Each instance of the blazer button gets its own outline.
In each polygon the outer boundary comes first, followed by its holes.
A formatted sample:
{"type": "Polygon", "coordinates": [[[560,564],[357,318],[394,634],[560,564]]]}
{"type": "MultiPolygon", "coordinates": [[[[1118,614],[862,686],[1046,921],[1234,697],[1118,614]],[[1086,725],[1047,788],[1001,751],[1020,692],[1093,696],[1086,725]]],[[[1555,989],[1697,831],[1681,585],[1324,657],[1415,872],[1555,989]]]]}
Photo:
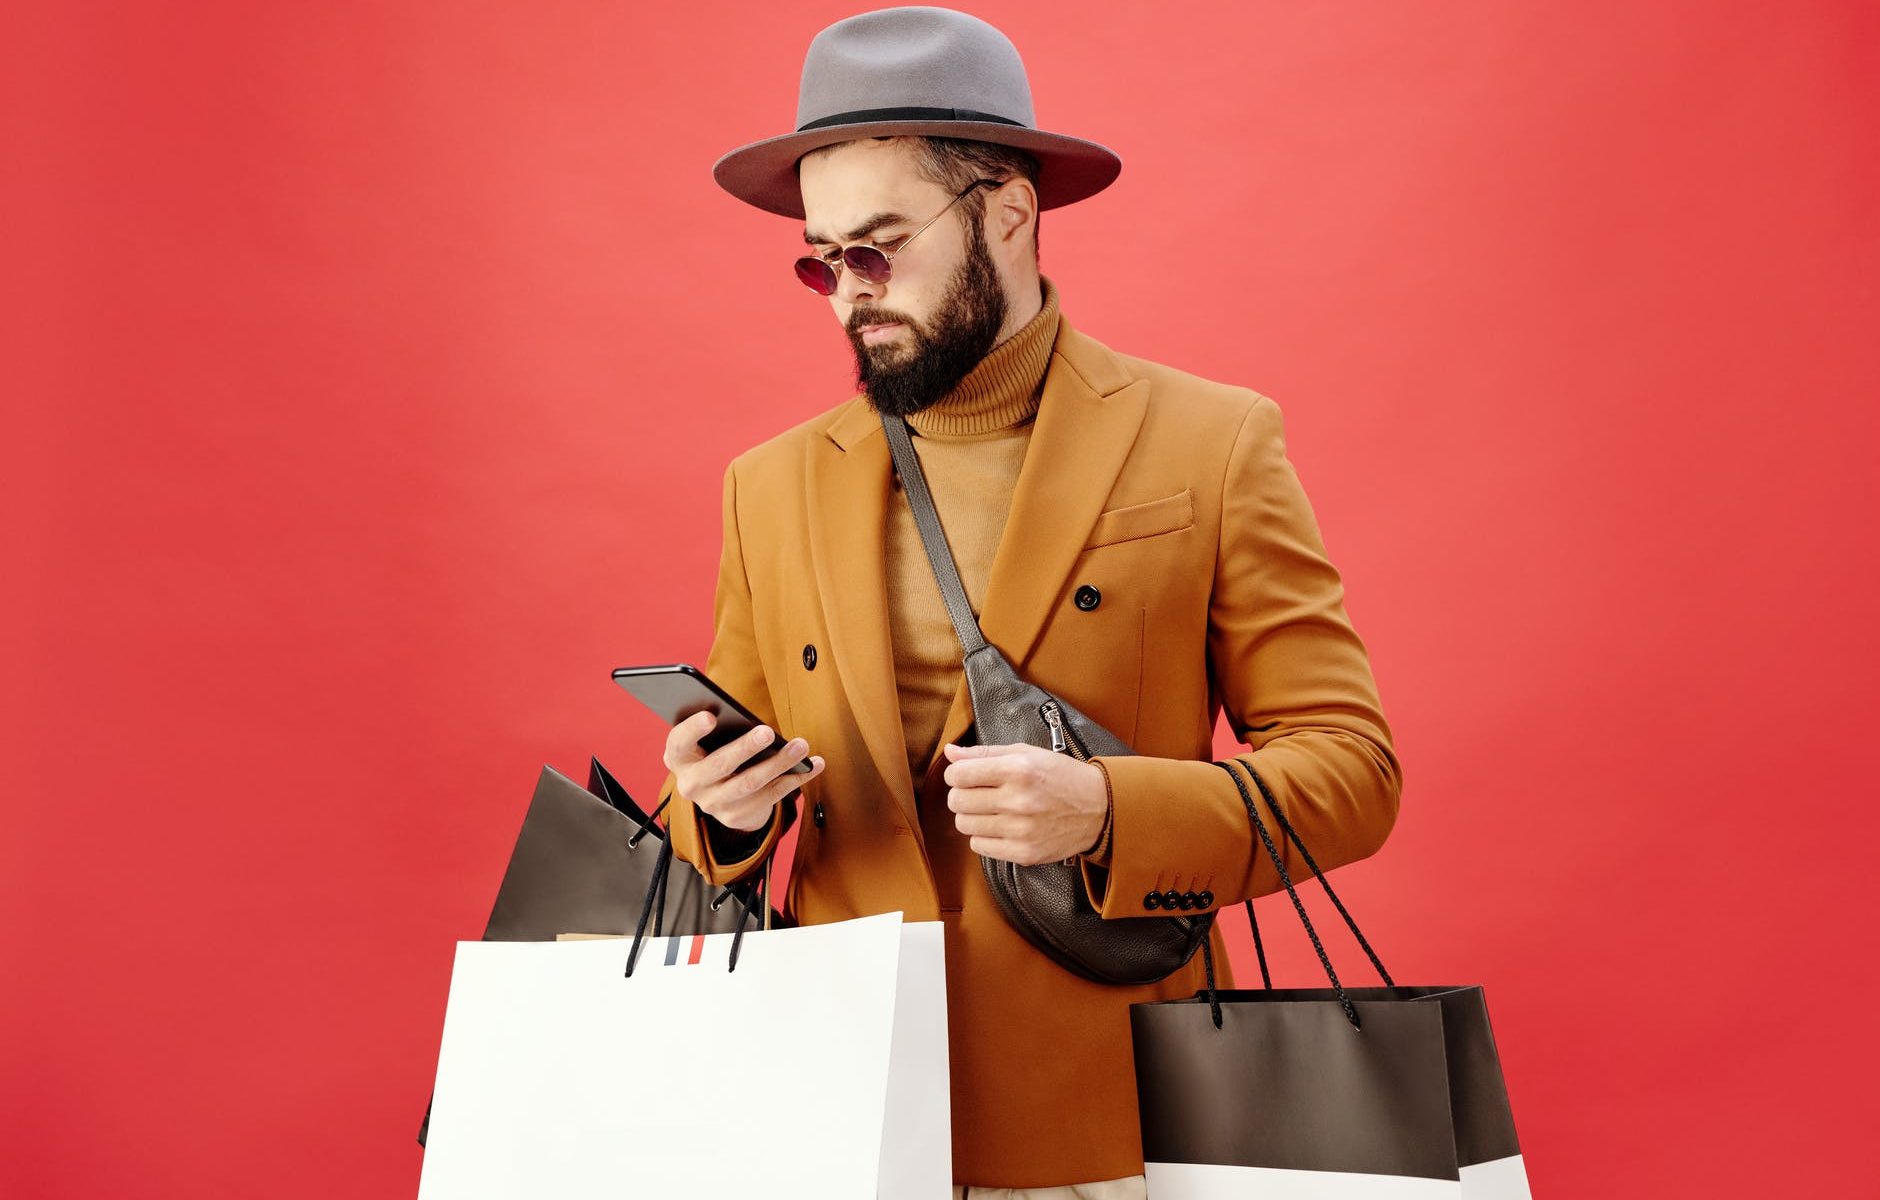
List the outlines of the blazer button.
{"type": "Polygon", "coordinates": [[[1162,893],[1162,907],[1170,911],[1177,911],[1181,906],[1181,893],[1171,889],[1162,893]]]}
{"type": "Polygon", "coordinates": [[[1196,906],[1198,899],[1197,894],[1192,891],[1187,891],[1182,893],[1180,900],[1179,907],[1183,910],[1190,910],[1196,906]]]}
{"type": "Polygon", "coordinates": [[[1160,893],[1153,891],[1149,891],[1145,896],[1143,900],[1143,907],[1148,910],[1153,910],[1158,909],[1161,905],[1162,897],[1160,893]]]}
{"type": "Polygon", "coordinates": [[[1203,908],[1207,908],[1211,907],[1214,901],[1214,894],[1209,890],[1203,890],[1198,894],[1197,899],[1199,907],[1203,908]]]}
{"type": "Polygon", "coordinates": [[[1087,584],[1079,587],[1074,596],[1074,601],[1081,610],[1088,611],[1097,607],[1100,602],[1101,596],[1100,591],[1095,587],[1087,584]]]}
{"type": "Polygon", "coordinates": [[[806,644],[802,652],[802,660],[806,669],[811,670],[815,669],[817,658],[817,652],[814,644],[806,644]]]}

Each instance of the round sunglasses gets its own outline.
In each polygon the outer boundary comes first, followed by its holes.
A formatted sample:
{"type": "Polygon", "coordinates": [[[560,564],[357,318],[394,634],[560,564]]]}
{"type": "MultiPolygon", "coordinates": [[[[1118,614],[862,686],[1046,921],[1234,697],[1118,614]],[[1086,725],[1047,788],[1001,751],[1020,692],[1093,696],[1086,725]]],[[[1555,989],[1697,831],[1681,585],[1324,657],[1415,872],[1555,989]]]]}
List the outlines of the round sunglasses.
{"type": "Polygon", "coordinates": [[[794,264],[796,277],[805,285],[821,295],[832,295],[836,290],[839,270],[845,266],[859,278],[870,283],[884,283],[890,278],[892,257],[977,187],[987,184],[999,185],[1006,181],[984,178],[974,181],[956,195],[944,208],[891,251],[884,251],[874,246],[859,244],[847,247],[832,260],[811,255],[798,258],[794,264]]]}

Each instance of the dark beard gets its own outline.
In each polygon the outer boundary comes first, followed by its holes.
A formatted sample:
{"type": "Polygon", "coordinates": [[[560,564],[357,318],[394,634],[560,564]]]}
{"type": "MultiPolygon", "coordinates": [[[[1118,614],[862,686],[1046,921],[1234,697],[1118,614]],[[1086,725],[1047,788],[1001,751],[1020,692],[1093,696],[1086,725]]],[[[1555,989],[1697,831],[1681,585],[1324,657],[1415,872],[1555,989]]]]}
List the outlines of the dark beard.
{"type": "Polygon", "coordinates": [[[931,333],[905,318],[882,310],[857,310],[851,313],[849,336],[855,356],[857,383],[877,412],[900,416],[919,412],[946,396],[995,346],[1007,313],[1006,299],[978,221],[968,219],[969,241],[966,257],[954,275],[933,319],[935,329],[931,333]],[[866,345],[856,330],[862,325],[903,320],[909,344],[866,345]]]}

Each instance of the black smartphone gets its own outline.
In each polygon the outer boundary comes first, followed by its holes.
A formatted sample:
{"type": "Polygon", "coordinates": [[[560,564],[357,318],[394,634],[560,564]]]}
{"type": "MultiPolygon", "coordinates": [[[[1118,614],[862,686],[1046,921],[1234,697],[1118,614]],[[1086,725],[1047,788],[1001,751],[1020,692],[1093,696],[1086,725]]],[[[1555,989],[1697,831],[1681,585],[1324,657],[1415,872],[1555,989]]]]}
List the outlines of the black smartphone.
{"type": "MultiPolygon", "coordinates": [[[[701,711],[711,711],[715,717],[714,727],[699,741],[700,748],[708,753],[732,741],[763,723],[745,706],[706,676],[703,671],[687,663],[616,668],[612,673],[614,681],[638,699],[669,725],[675,725],[701,711]]],[[[740,771],[780,751],[789,739],[773,726],[773,739],[739,766],[740,771]]],[[[784,772],[808,775],[814,769],[807,755],[784,772]]]]}

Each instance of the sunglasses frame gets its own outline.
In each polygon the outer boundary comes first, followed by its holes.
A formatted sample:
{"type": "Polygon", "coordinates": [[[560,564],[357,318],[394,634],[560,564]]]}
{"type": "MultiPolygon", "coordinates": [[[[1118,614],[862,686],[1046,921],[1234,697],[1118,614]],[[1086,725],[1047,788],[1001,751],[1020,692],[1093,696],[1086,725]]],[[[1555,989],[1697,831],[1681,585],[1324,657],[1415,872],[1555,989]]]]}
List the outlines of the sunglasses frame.
{"type": "Polygon", "coordinates": [[[833,295],[839,285],[839,273],[845,266],[867,283],[886,283],[891,275],[892,261],[910,242],[974,190],[985,184],[1001,185],[1008,180],[981,178],[968,185],[937,213],[907,237],[891,252],[861,242],[844,248],[833,260],[810,254],[796,259],[793,265],[797,279],[819,295],[833,295]]]}

